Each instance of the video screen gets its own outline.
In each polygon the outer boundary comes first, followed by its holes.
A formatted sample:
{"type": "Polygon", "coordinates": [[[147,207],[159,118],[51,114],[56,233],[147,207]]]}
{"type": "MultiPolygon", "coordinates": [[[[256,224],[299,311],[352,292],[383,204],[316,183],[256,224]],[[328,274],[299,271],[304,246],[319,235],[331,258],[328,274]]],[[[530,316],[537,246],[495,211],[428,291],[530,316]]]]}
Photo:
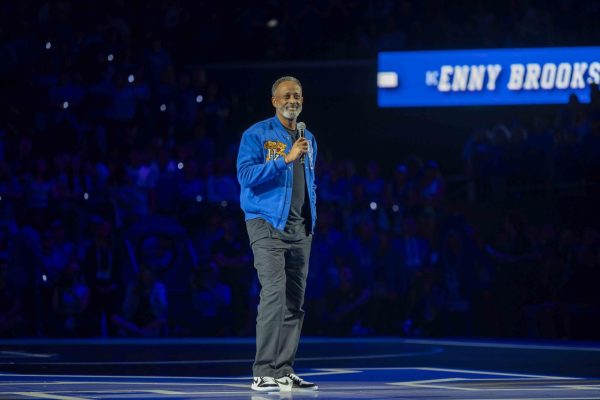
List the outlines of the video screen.
{"type": "Polygon", "coordinates": [[[529,48],[434,51],[379,52],[377,81],[378,91],[378,103],[380,107],[421,107],[550,104],[566,104],[573,93],[581,103],[588,103],[590,99],[590,84],[600,84],[600,47],[576,47],[572,48],[529,48]]]}

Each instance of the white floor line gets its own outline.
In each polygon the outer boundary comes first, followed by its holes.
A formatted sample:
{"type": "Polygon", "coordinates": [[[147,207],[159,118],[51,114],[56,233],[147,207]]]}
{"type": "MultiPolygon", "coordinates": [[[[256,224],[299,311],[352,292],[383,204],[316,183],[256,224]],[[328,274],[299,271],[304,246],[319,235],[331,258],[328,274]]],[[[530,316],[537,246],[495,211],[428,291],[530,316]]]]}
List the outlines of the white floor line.
{"type": "Polygon", "coordinates": [[[596,396],[597,397],[546,397],[534,398],[532,397],[516,398],[513,397],[509,398],[504,397],[500,398],[492,398],[488,397],[484,398],[476,399],[469,398],[468,400],[597,400],[600,398],[596,396]]]}
{"type": "Polygon", "coordinates": [[[2,357],[5,355],[14,357],[15,356],[19,357],[40,358],[50,358],[56,356],[56,354],[47,354],[31,353],[27,352],[11,351],[0,351],[0,357],[2,357]]]}
{"type": "MultiPolygon", "coordinates": [[[[82,397],[66,396],[54,395],[42,392],[6,392],[5,395],[16,395],[47,399],[64,400],[88,400],[99,397],[96,393],[91,397],[82,397]]],[[[182,392],[177,392],[177,396],[187,395],[185,396],[196,395],[209,395],[212,397],[238,395],[249,394],[250,388],[246,390],[242,391],[204,391],[182,392]]],[[[139,391],[140,394],[145,391],[139,391]]],[[[86,392],[90,394],[90,391],[86,392]]]]}
{"type": "MultiPolygon", "coordinates": [[[[146,380],[153,380],[160,379],[166,382],[173,380],[231,380],[246,379],[251,380],[253,376],[241,377],[201,377],[179,376],[158,376],[114,375],[79,375],[75,374],[71,375],[67,374],[14,374],[0,373],[0,378],[5,377],[13,378],[17,377],[30,378],[72,378],[99,379],[112,379],[129,380],[133,379],[146,380]]],[[[14,382],[20,382],[19,380],[14,382]]]]}
{"type": "Polygon", "coordinates": [[[565,388],[581,390],[600,390],[600,385],[594,384],[592,385],[572,385],[574,386],[562,385],[553,386],[551,387],[560,388],[565,388]]]}
{"type": "Polygon", "coordinates": [[[476,341],[442,340],[412,339],[402,339],[402,342],[410,344],[442,345],[447,346],[472,347],[492,348],[513,349],[544,350],[571,351],[600,352],[600,343],[596,346],[580,346],[558,345],[530,344],[522,343],[523,344],[513,343],[483,342],[476,341]]]}
{"type": "MultiPolygon", "coordinates": [[[[310,369],[317,372],[306,372],[301,375],[306,376],[310,376],[357,373],[364,371],[391,370],[420,370],[442,372],[460,373],[478,375],[487,375],[518,378],[541,379],[554,379],[577,380],[584,379],[577,377],[566,377],[526,374],[497,372],[493,371],[471,370],[442,368],[426,367],[369,367],[365,368],[329,369],[310,369]]],[[[0,377],[29,377],[40,378],[44,377],[49,378],[61,378],[108,379],[131,380],[129,379],[152,380],[160,379],[165,381],[184,380],[245,380],[252,379],[252,376],[234,377],[200,377],[178,376],[155,376],[101,375],[72,375],[64,374],[60,375],[48,374],[12,374],[0,373],[0,377]]]]}
{"type": "Polygon", "coordinates": [[[78,397],[68,396],[54,395],[46,393],[40,392],[11,392],[5,394],[11,394],[29,397],[46,399],[65,400],[87,400],[90,398],[78,397]]]}
{"type": "MultiPolygon", "coordinates": [[[[424,367],[368,367],[364,368],[353,368],[356,370],[366,371],[389,370],[423,370],[445,372],[452,372],[470,374],[492,375],[518,378],[541,379],[559,379],[574,380],[585,379],[580,377],[549,376],[542,375],[522,374],[491,371],[475,370],[451,369],[446,368],[424,367]]],[[[485,377],[480,379],[486,379],[485,377]]]]}
{"type": "Polygon", "coordinates": [[[458,386],[447,386],[443,385],[425,384],[413,384],[415,385],[408,384],[410,385],[406,385],[406,387],[417,388],[442,389],[447,390],[468,391],[478,391],[478,389],[469,388],[465,388],[458,386]]]}
{"type": "MultiPolygon", "coordinates": [[[[380,343],[440,345],[451,346],[497,348],[544,350],[589,351],[600,352],[600,342],[584,343],[580,345],[547,344],[526,342],[522,343],[515,343],[487,340],[473,340],[413,339],[393,337],[357,338],[345,338],[313,337],[307,336],[302,338],[302,343],[311,344],[320,344],[325,343],[330,344],[359,343],[376,344],[380,343]]],[[[236,337],[227,337],[223,338],[170,338],[148,339],[139,338],[133,339],[122,338],[90,339],[0,339],[0,345],[107,345],[124,345],[137,346],[160,345],[184,345],[223,344],[227,345],[236,344],[255,344],[255,338],[251,337],[240,338],[236,337]]]]}
{"type": "Polygon", "coordinates": [[[395,385],[414,384],[418,384],[437,383],[444,382],[461,381],[464,379],[460,378],[442,378],[440,379],[433,379],[423,380],[409,381],[391,382],[386,384],[391,385],[395,385]]]}
{"type": "Polygon", "coordinates": [[[438,383],[451,382],[460,381],[464,380],[460,378],[443,378],[441,379],[435,379],[412,381],[387,383],[387,385],[402,386],[417,388],[424,388],[447,389],[454,390],[471,391],[475,391],[478,389],[465,388],[457,386],[452,386],[438,385],[438,383]]]}
{"type": "MultiPolygon", "coordinates": [[[[64,366],[68,365],[77,366],[84,366],[88,365],[92,366],[109,365],[167,365],[220,364],[231,364],[252,363],[255,359],[216,359],[208,360],[204,359],[202,360],[182,360],[160,361],[127,361],[123,362],[105,361],[90,361],[64,362],[60,361],[40,362],[28,362],[27,365],[59,365],[64,366]]],[[[380,359],[403,357],[407,357],[436,354],[444,351],[440,348],[419,352],[395,353],[388,354],[370,355],[346,356],[314,357],[299,357],[295,361],[320,361],[343,360],[357,360],[380,359]]],[[[14,362],[0,362],[0,365],[14,365],[14,362]]]]}
{"type": "MultiPolygon", "coordinates": [[[[553,386],[548,386],[546,387],[524,388],[520,388],[516,387],[512,388],[494,388],[478,389],[479,391],[496,392],[507,392],[516,391],[514,392],[521,391],[525,392],[532,391],[542,391],[547,392],[552,389],[554,391],[558,391],[562,390],[564,391],[574,389],[573,387],[564,387],[560,388],[553,386]]],[[[597,398],[600,399],[600,397],[597,398]]]]}
{"type": "Polygon", "coordinates": [[[238,387],[238,384],[218,383],[201,383],[165,382],[136,382],[114,381],[61,381],[51,382],[46,381],[42,382],[22,382],[5,384],[7,383],[0,383],[0,386],[13,386],[17,385],[30,386],[40,386],[63,385],[119,385],[128,386],[126,385],[135,386],[186,386],[227,386],[238,387]]]}
{"type": "MultiPolygon", "coordinates": [[[[179,376],[144,376],[112,375],[72,375],[64,374],[60,375],[48,374],[10,374],[0,373],[0,378],[5,377],[44,378],[63,378],[106,379],[130,380],[133,379],[145,380],[153,380],[160,379],[165,381],[164,384],[170,381],[183,380],[198,380],[202,381],[209,380],[225,380],[229,381],[234,380],[251,380],[253,376],[231,377],[201,377],[179,376]]],[[[362,371],[358,369],[321,368],[319,369],[313,369],[309,370],[317,372],[308,372],[302,373],[302,376],[314,376],[333,375],[359,373],[362,371]]],[[[18,383],[23,381],[13,381],[12,382],[18,383]]],[[[0,382],[0,386],[6,383],[0,382]]]]}
{"type": "Polygon", "coordinates": [[[425,367],[418,367],[414,369],[430,371],[445,372],[449,372],[471,374],[483,374],[499,376],[516,377],[536,378],[541,379],[560,379],[577,380],[583,378],[553,376],[537,375],[525,374],[507,373],[487,371],[472,370],[452,369],[441,368],[425,367]]]}

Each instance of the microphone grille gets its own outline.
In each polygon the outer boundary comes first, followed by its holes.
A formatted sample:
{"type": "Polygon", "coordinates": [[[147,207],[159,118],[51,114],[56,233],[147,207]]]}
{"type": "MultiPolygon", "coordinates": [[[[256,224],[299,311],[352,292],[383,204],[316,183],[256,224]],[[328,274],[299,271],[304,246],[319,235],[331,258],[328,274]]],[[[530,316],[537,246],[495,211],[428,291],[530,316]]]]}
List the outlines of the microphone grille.
{"type": "Polygon", "coordinates": [[[300,130],[305,130],[306,128],[306,124],[303,122],[298,122],[297,124],[297,128],[300,132],[300,130]]]}

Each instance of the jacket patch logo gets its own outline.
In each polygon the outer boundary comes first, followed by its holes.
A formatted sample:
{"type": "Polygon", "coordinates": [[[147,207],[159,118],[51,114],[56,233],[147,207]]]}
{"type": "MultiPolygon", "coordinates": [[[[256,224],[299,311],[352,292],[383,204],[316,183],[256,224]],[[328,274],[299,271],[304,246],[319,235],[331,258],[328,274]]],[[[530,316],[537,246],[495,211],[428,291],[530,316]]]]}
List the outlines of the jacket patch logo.
{"type": "Polygon", "coordinates": [[[281,142],[275,141],[266,141],[264,144],[264,148],[267,149],[266,161],[275,160],[282,156],[286,155],[285,151],[287,147],[287,145],[281,142]]]}

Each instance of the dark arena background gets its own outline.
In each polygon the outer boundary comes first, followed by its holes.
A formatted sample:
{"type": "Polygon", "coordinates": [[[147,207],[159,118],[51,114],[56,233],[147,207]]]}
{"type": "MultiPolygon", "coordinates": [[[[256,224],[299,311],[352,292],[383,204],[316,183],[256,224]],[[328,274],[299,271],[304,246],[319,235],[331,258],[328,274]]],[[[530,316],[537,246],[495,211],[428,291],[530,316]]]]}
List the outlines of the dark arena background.
{"type": "Polygon", "coordinates": [[[595,1],[551,0],[441,2],[430,0],[197,1],[193,0],[0,1],[0,399],[477,399],[600,399],[600,38],[600,3],[595,1]],[[235,162],[242,133],[255,122],[274,116],[270,85],[286,74],[301,80],[305,105],[300,118],[320,143],[316,169],[318,208],[304,308],[306,314],[296,364],[298,374],[319,384],[320,391],[258,392],[250,390],[259,286],[241,206],[235,162]]]}

